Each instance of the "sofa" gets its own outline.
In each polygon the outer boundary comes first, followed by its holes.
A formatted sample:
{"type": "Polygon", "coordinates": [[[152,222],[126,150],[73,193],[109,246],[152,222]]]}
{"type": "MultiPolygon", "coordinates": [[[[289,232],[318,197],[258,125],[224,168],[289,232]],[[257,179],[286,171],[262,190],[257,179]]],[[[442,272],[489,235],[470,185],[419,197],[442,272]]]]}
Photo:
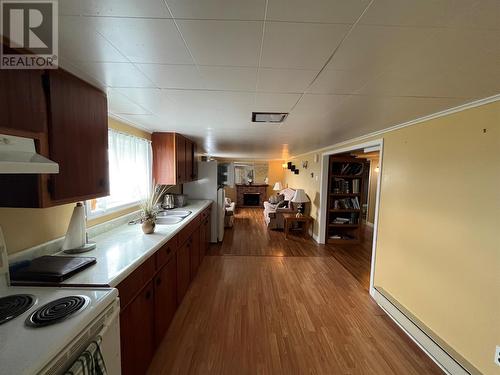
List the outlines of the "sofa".
{"type": "Polygon", "coordinates": [[[285,188],[278,193],[284,199],[281,201],[286,203],[271,203],[268,201],[264,201],[264,219],[268,228],[271,229],[284,229],[284,220],[283,213],[297,213],[297,206],[291,200],[295,194],[295,190],[290,188],[285,188]]]}

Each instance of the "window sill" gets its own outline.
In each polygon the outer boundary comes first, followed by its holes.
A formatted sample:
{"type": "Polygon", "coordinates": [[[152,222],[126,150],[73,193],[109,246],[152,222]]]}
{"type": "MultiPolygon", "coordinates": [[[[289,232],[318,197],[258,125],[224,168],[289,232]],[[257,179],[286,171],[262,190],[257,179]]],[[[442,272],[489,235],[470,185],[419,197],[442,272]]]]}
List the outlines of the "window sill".
{"type": "Polygon", "coordinates": [[[136,201],[130,203],[119,205],[109,208],[105,210],[102,210],[90,213],[90,207],[89,207],[87,203],[87,212],[89,212],[87,216],[87,220],[92,220],[100,218],[126,210],[130,208],[135,207],[140,205],[140,201],[136,201]]]}

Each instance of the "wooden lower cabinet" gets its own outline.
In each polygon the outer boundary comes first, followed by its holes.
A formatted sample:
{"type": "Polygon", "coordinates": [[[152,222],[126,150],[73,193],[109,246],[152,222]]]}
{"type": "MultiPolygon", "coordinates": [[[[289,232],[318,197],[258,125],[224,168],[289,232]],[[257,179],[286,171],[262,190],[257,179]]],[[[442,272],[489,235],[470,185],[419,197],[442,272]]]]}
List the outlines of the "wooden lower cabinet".
{"type": "Polygon", "coordinates": [[[200,227],[198,227],[191,236],[192,241],[190,251],[190,280],[192,281],[196,275],[201,261],[200,254],[200,227]]]}
{"type": "Polygon", "coordinates": [[[150,281],[142,291],[121,311],[120,324],[122,371],[122,375],[136,375],[145,373],[153,357],[155,349],[154,342],[154,324],[155,320],[154,299],[154,289],[153,282],[150,281]]]}
{"type": "Polygon", "coordinates": [[[177,255],[177,300],[179,305],[183,298],[186,293],[190,283],[190,256],[191,250],[192,240],[193,239],[189,238],[178,248],[177,255]]]}
{"type": "Polygon", "coordinates": [[[120,317],[122,374],[126,375],[130,374],[137,375],[145,374],[158,346],[166,334],[177,309],[188,289],[204,256],[209,239],[210,225],[205,211],[184,229],[156,252],[117,286],[120,296],[122,310],[120,317]]]}
{"type": "Polygon", "coordinates": [[[211,238],[210,212],[210,208],[208,208],[206,212],[206,216],[202,222],[200,228],[200,264],[202,260],[203,260],[204,256],[208,254],[211,238]]]}
{"type": "Polygon", "coordinates": [[[154,281],[155,283],[155,341],[157,347],[160,344],[175,314],[177,307],[177,278],[176,265],[177,263],[175,255],[169,259],[169,260],[161,269],[157,274],[154,281]]]}

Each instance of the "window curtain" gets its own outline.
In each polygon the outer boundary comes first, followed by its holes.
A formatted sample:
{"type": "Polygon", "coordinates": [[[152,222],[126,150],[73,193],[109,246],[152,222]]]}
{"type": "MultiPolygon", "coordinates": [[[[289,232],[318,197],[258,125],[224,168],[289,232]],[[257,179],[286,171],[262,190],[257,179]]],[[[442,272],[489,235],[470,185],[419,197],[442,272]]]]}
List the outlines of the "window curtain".
{"type": "Polygon", "coordinates": [[[109,128],[108,135],[109,151],[110,196],[103,199],[103,204],[98,205],[105,209],[116,206],[137,202],[145,198],[151,189],[152,177],[152,151],[151,142],[145,139],[129,135],[110,129],[109,128]]]}

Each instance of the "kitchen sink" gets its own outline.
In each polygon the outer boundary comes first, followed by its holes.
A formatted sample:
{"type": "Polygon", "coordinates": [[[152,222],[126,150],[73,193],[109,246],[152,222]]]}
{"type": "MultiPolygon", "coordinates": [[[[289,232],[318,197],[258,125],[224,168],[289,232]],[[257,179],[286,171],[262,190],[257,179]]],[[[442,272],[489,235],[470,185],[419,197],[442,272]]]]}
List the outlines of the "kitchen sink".
{"type": "Polygon", "coordinates": [[[164,217],[179,217],[184,218],[190,215],[192,212],[188,210],[165,210],[167,211],[162,211],[157,214],[158,219],[159,218],[164,217]]]}
{"type": "Polygon", "coordinates": [[[156,219],[156,224],[161,225],[171,225],[176,224],[180,222],[185,218],[180,216],[167,215],[169,216],[162,215],[158,215],[156,219]]]}

